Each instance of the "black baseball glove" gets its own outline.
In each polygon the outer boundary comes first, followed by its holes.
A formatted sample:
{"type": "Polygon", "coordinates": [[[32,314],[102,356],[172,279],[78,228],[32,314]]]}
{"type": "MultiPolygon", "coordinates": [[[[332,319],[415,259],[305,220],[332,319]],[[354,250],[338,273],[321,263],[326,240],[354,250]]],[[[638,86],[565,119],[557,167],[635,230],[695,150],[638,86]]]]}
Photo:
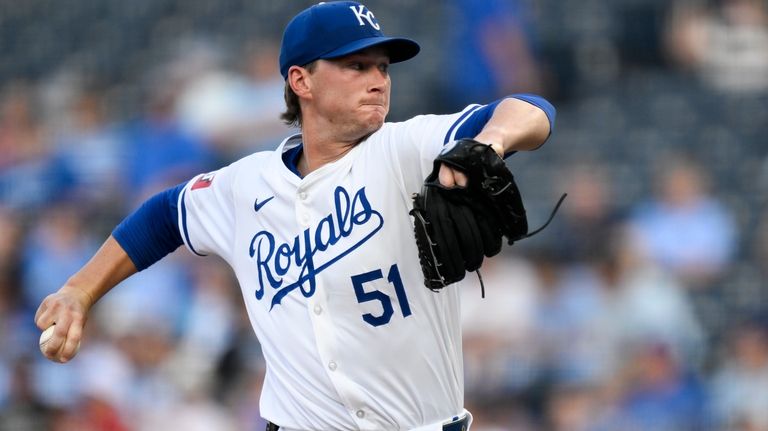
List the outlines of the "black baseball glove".
{"type": "MultiPolygon", "coordinates": [[[[471,139],[461,139],[447,146],[435,160],[432,172],[426,177],[421,193],[413,195],[413,209],[409,212],[415,218],[415,235],[426,286],[435,291],[463,279],[467,271],[479,270],[485,256],[490,257],[500,253],[503,237],[510,244],[534,234],[544,228],[550,222],[529,234],[526,213],[521,196],[512,174],[502,159],[490,146],[471,139]],[[442,163],[464,172],[468,179],[466,187],[446,188],[439,183],[438,174],[442,163]]],[[[553,211],[551,219],[565,196],[563,196],[553,211]]]]}

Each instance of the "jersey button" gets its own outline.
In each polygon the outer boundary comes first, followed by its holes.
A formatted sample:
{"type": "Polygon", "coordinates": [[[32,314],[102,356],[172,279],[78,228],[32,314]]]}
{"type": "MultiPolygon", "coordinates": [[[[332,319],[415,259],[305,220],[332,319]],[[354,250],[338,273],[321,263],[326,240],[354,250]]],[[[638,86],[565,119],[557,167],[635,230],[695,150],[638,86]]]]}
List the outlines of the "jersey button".
{"type": "Polygon", "coordinates": [[[359,410],[357,410],[356,415],[357,417],[362,419],[363,418],[365,417],[365,412],[361,409],[359,410]]]}
{"type": "Polygon", "coordinates": [[[315,305],[314,308],[314,312],[316,315],[320,315],[322,312],[322,307],[319,305],[315,305]]]}
{"type": "Polygon", "coordinates": [[[331,371],[335,371],[337,369],[337,365],[336,362],[332,361],[330,361],[328,365],[328,367],[331,371]]]}
{"type": "Polygon", "coordinates": [[[308,196],[306,192],[300,192],[299,194],[299,198],[302,200],[306,200],[308,196]]]}

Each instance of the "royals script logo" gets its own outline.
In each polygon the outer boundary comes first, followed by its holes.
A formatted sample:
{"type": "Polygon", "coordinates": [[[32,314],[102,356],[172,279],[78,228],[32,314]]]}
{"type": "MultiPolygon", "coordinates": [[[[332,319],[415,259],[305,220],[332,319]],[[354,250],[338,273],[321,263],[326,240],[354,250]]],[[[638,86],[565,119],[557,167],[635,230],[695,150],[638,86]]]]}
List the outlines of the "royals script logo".
{"type": "Polygon", "coordinates": [[[361,188],[351,197],[345,188],[338,186],[334,192],[334,210],[326,216],[314,227],[308,228],[288,242],[278,244],[271,232],[264,230],[255,234],[250,243],[249,252],[258,268],[258,286],[254,296],[260,301],[264,294],[264,286],[270,285],[276,291],[272,299],[270,310],[280,303],[285,296],[297,288],[308,298],[314,295],[317,275],[363,244],[383,227],[383,218],[379,212],[372,208],[365,194],[365,187],[361,188]],[[294,282],[284,285],[284,277],[294,265],[301,268],[298,279],[294,282]],[[354,234],[355,241],[341,241],[354,234]]]}

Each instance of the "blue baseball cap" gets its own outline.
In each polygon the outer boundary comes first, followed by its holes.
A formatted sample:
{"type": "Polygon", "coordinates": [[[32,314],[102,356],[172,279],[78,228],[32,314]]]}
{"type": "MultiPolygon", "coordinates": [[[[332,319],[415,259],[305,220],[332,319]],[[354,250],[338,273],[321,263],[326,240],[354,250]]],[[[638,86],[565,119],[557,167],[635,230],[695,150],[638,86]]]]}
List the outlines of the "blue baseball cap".
{"type": "Polygon", "coordinates": [[[287,79],[289,68],[294,65],[303,66],[318,59],[329,59],[344,56],[374,46],[384,46],[388,53],[391,63],[401,62],[416,56],[420,50],[419,44],[411,39],[385,36],[382,32],[379,23],[371,11],[363,5],[352,1],[338,1],[336,2],[321,2],[302,11],[289,22],[284,31],[279,59],[281,75],[287,79]]]}

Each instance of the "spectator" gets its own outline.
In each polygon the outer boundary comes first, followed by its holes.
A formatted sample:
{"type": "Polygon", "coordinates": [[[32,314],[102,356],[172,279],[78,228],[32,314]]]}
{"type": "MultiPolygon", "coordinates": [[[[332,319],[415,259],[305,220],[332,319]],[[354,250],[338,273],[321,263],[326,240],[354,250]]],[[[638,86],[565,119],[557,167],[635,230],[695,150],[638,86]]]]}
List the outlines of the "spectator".
{"type": "Polygon", "coordinates": [[[594,267],[577,262],[561,261],[548,254],[538,254],[535,260],[542,282],[535,307],[536,325],[534,334],[531,338],[532,347],[538,351],[538,365],[545,381],[570,384],[601,381],[613,368],[613,346],[605,343],[610,340],[599,325],[608,305],[607,285],[594,267]]]}
{"type": "Polygon", "coordinates": [[[138,200],[165,187],[178,183],[194,174],[209,168],[213,158],[212,152],[199,137],[191,134],[183,129],[176,119],[174,109],[181,83],[177,82],[180,78],[172,75],[168,69],[158,74],[146,90],[149,94],[146,109],[142,117],[137,120],[129,122],[123,133],[127,144],[128,158],[127,162],[128,182],[132,196],[138,200]]]}
{"type": "Polygon", "coordinates": [[[446,4],[449,18],[443,27],[447,32],[444,43],[451,48],[442,60],[442,83],[441,94],[448,110],[479,100],[492,100],[504,95],[522,91],[537,93],[541,88],[541,73],[534,54],[531,13],[527,2],[522,0],[487,0],[480,2],[469,0],[452,0],[446,4]]]}
{"type": "Polygon", "coordinates": [[[47,133],[34,114],[35,110],[34,86],[13,82],[7,85],[0,94],[0,202],[3,206],[19,210],[37,209],[52,200],[58,198],[71,182],[70,177],[55,164],[50,151],[47,133]]]}
{"type": "Polygon", "coordinates": [[[126,281],[120,290],[100,304],[98,312],[108,324],[105,330],[114,331],[114,335],[122,336],[134,326],[144,322],[161,325],[164,331],[168,331],[170,336],[175,337],[190,327],[185,320],[191,304],[193,292],[189,287],[189,279],[183,268],[188,258],[176,253],[169,256],[165,265],[149,269],[126,281]]]}
{"type": "Polygon", "coordinates": [[[86,262],[97,246],[90,236],[83,222],[83,214],[74,203],[63,203],[49,206],[32,228],[23,245],[23,259],[22,268],[23,288],[25,305],[33,308],[35,303],[49,294],[68,278],[73,268],[77,267],[86,262]]]}
{"type": "Polygon", "coordinates": [[[242,54],[244,59],[241,72],[230,71],[220,66],[213,65],[189,80],[177,102],[177,110],[181,124],[191,132],[209,142],[222,157],[228,160],[250,152],[275,148],[289,130],[276,114],[284,105],[283,94],[284,82],[274,61],[278,54],[278,45],[267,41],[250,43],[242,54]]]}
{"type": "Polygon", "coordinates": [[[125,192],[125,172],[123,168],[124,153],[123,144],[114,124],[109,121],[104,90],[95,86],[81,91],[70,108],[72,114],[72,123],[58,133],[54,145],[54,157],[71,179],[72,183],[67,198],[89,205],[96,205],[100,211],[107,213],[121,209],[116,199],[125,192]]]}
{"type": "Polygon", "coordinates": [[[484,397],[519,391],[530,384],[535,377],[535,359],[529,346],[534,335],[534,309],[539,281],[532,265],[524,260],[503,254],[487,260],[481,270],[487,298],[481,298],[480,283],[473,274],[467,274],[468,280],[462,291],[462,321],[465,371],[468,397],[484,397]]]}
{"type": "Polygon", "coordinates": [[[547,398],[545,424],[548,431],[599,431],[607,409],[601,401],[600,388],[592,385],[578,384],[561,384],[553,387],[550,391],[547,398]]]}
{"type": "Polygon", "coordinates": [[[673,61],[685,69],[690,69],[708,86],[716,90],[728,93],[749,95],[768,92],[768,11],[764,0],[717,0],[712,7],[704,7],[699,2],[685,1],[678,1],[673,9],[668,27],[667,44],[673,61]]]}
{"type": "Polygon", "coordinates": [[[759,283],[763,280],[768,279],[768,206],[760,215],[757,228],[750,246],[751,257],[754,264],[754,268],[757,278],[756,283],[759,283]]]}
{"type": "Polygon", "coordinates": [[[665,343],[685,363],[694,368],[699,366],[706,352],[704,331],[701,322],[696,314],[688,291],[675,277],[652,262],[645,255],[638,253],[638,246],[632,242],[637,238],[623,229],[612,234],[615,241],[608,250],[609,256],[602,267],[601,272],[608,288],[607,300],[597,326],[604,341],[611,346],[619,365],[624,346],[637,340],[650,339],[665,343]]]}
{"type": "Polygon", "coordinates": [[[44,134],[42,129],[34,114],[33,87],[23,82],[13,82],[4,86],[0,95],[0,170],[40,158],[46,153],[44,134]]]}
{"type": "Polygon", "coordinates": [[[18,281],[19,265],[21,260],[20,251],[20,246],[25,234],[21,222],[21,217],[15,212],[5,208],[0,205],[0,298],[5,298],[8,302],[0,301],[0,309],[4,303],[9,307],[17,305],[14,301],[16,294],[11,288],[16,286],[18,281]]]}
{"type": "Polygon", "coordinates": [[[81,358],[77,361],[75,366],[79,379],[77,399],[79,401],[74,407],[78,417],[98,430],[111,431],[125,430],[134,414],[131,395],[131,390],[135,377],[135,371],[125,354],[110,339],[102,337],[99,341],[89,346],[84,346],[81,358]]]}
{"type": "Polygon", "coordinates": [[[166,416],[168,411],[178,404],[184,395],[182,389],[173,378],[185,369],[176,369],[173,361],[175,341],[168,324],[160,319],[145,316],[140,320],[133,321],[130,325],[114,329],[113,335],[120,350],[127,358],[133,372],[129,388],[129,397],[130,425],[137,430],[151,429],[152,424],[166,416]]]}
{"type": "Polygon", "coordinates": [[[687,284],[693,286],[706,285],[725,273],[734,256],[736,245],[736,225],[731,213],[720,200],[709,192],[705,172],[693,162],[681,160],[673,160],[667,164],[663,162],[656,196],[647,202],[638,205],[631,217],[630,224],[635,243],[650,261],[680,277],[687,284]]]}
{"type": "MultiPolygon", "coordinates": [[[[239,299],[237,284],[228,268],[219,261],[207,261],[195,266],[192,277],[192,289],[183,313],[178,344],[176,348],[177,355],[186,358],[187,366],[196,368],[202,373],[208,375],[215,373],[219,364],[225,360],[231,348],[242,340],[236,339],[239,309],[235,300],[239,299]]],[[[218,375],[216,379],[216,386],[208,388],[209,393],[221,396],[234,385],[227,377],[218,375]]]]}
{"type": "Polygon", "coordinates": [[[49,429],[51,422],[51,410],[45,406],[35,394],[31,382],[31,373],[29,365],[29,358],[20,358],[13,364],[10,376],[10,397],[0,411],[0,430],[40,430],[49,429]]]}
{"type": "Polygon", "coordinates": [[[763,319],[745,322],[733,329],[731,336],[727,338],[727,347],[726,356],[714,374],[712,388],[714,399],[714,411],[723,429],[753,430],[768,431],[768,326],[763,319]]]}
{"type": "Polygon", "coordinates": [[[602,165],[590,162],[576,162],[572,168],[564,173],[558,183],[557,190],[566,190],[569,196],[567,203],[558,214],[557,222],[548,227],[546,238],[551,238],[553,243],[548,246],[564,260],[571,263],[594,263],[601,259],[606,241],[614,232],[618,217],[618,208],[613,207],[614,197],[610,179],[602,165]]]}
{"type": "Polygon", "coordinates": [[[707,414],[707,393],[699,377],[686,367],[686,363],[670,345],[660,340],[646,339],[636,341],[629,345],[625,351],[628,366],[624,379],[623,391],[619,394],[618,407],[610,429],[620,429],[626,431],[644,430],[667,431],[702,431],[710,429],[711,422],[707,414]]]}
{"type": "Polygon", "coordinates": [[[472,431],[537,431],[535,422],[531,416],[521,404],[513,397],[497,397],[481,399],[476,403],[467,404],[472,409],[474,417],[471,428],[472,431]]]}

